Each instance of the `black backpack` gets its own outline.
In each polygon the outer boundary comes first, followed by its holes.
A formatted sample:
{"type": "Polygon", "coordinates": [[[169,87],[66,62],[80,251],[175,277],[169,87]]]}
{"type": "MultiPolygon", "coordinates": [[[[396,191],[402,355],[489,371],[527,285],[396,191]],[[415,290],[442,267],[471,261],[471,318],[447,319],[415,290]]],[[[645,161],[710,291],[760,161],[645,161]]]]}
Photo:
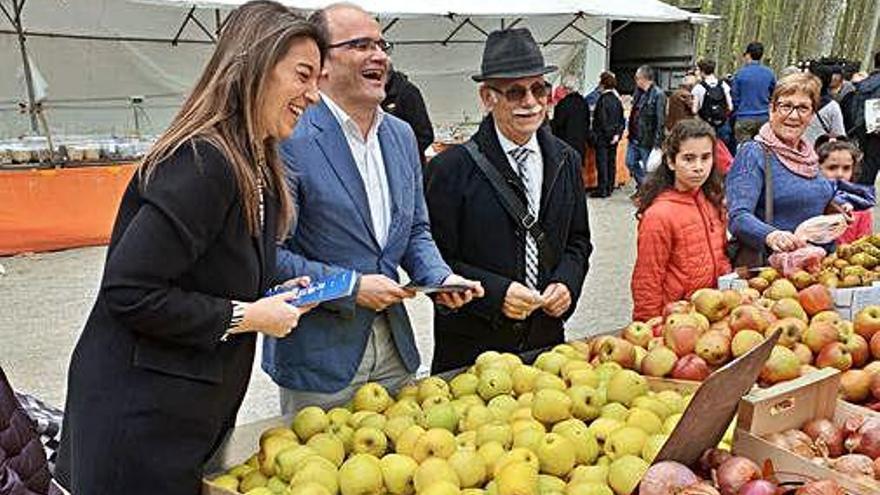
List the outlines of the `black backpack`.
{"type": "Polygon", "coordinates": [[[728,107],[725,92],[723,87],[723,83],[719,81],[715,86],[710,86],[704,81],[700,83],[705,90],[705,93],[702,104],[698,112],[698,116],[714,127],[720,127],[727,119],[728,107]]]}

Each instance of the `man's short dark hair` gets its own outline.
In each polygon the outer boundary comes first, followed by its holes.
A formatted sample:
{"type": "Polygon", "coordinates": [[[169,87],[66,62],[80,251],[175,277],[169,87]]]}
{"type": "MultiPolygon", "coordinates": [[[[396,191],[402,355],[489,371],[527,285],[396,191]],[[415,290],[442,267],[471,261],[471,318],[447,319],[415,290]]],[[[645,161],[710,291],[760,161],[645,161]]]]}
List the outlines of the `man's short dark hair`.
{"type": "Polygon", "coordinates": [[[714,74],[716,65],[713,60],[701,59],[697,64],[697,66],[703,75],[710,75],[714,74]]]}
{"type": "Polygon", "coordinates": [[[745,53],[749,55],[752,60],[757,61],[761,60],[763,56],[764,52],[764,48],[762,43],[755,41],[748,44],[746,48],[745,53]]]}
{"type": "Polygon", "coordinates": [[[654,81],[654,72],[650,65],[643,65],[638,68],[636,72],[636,76],[640,76],[649,81],[654,81]]]}

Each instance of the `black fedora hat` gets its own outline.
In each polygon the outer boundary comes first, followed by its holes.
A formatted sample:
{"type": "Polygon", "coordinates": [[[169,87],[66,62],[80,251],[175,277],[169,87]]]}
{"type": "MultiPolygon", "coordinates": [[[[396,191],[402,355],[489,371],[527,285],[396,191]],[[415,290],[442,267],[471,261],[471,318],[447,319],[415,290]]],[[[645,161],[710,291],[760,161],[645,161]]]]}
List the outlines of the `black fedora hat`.
{"type": "Polygon", "coordinates": [[[490,79],[509,79],[542,75],[556,71],[558,67],[551,65],[546,65],[540,49],[528,29],[521,28],[517,29],[500,30],[490,33],[485,44],[481,64],[481,73],[472,76],[474,81],[480,82],[490,79]]]}

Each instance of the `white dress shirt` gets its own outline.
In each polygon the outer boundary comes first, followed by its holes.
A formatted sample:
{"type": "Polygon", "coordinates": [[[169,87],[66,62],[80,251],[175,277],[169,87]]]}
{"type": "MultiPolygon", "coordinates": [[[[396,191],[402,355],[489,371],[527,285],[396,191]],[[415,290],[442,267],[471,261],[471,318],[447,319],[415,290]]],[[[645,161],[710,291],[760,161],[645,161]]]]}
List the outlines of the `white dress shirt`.
{"type": "Polygon", "coordinates": [[[384,117],[384,112],[377,106],[374,120],[365,140],[356,122],[328,96],[322,92],[321,96],[334,116],[341,126],[364,185],[368,202],[374,230],[379,245],[384,247],[386,242],[391,219],[391,199],[382,152],[378,136],[378,129],[384,117]]]}
{"type": "MultiPolygon", "coordinates": [[[[526,163],[526,171],[529,179],[527,193],[529,197],[529,201],[534,207],[536,217],[540,212],[541,197],[543,180],[543,160],[536,134],[533,134],[529,141],[522,146],[531,150],[526,163]]],[[[507,159],[515,174],[519,177],[519,166],[509,152],[521,147],[505,137],[496,125],[495,128],[499,141],[507,159]]]]}

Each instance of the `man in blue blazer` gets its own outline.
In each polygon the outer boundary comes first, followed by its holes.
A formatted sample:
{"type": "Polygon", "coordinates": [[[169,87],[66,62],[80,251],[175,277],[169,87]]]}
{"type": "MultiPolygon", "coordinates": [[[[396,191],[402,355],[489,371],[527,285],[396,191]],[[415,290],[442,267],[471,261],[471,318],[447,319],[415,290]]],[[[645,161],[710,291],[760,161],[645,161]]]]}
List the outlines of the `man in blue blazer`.
{"type": "Polygon", "coordinates": [[[320,84],[322,102],[304,113],[293,136],[281,145],[281,153],[287,166],[296,206],[296,225],[289,240],[279,249],[277,280],[288,280],[293,273],[318,278],[343,270],[355,270],[360,276],[354,297],[316,307],[287,339],[266,339],[262,367],[281,388],[282,411],[289,414],[307,405],[329,406],[346,402],[361,384],[374,380],[392,391],[407,383],[420,362],[411,324],[402,301],[415,295],[398,283],[398,267],[403,268],[417,285],[465,284],[473,287],[465,292],[437,295],[436,302],[455,309],[483,293],[481,285],[453,274],[441,257],[431,235],[423,191],[420,159],[415,137],[408,124],[380,110],[389,63],[390,45],[382,38],[379,25],[368,13],[349,5],[333,5],[313,16],[330,42],[320,84]]]}

